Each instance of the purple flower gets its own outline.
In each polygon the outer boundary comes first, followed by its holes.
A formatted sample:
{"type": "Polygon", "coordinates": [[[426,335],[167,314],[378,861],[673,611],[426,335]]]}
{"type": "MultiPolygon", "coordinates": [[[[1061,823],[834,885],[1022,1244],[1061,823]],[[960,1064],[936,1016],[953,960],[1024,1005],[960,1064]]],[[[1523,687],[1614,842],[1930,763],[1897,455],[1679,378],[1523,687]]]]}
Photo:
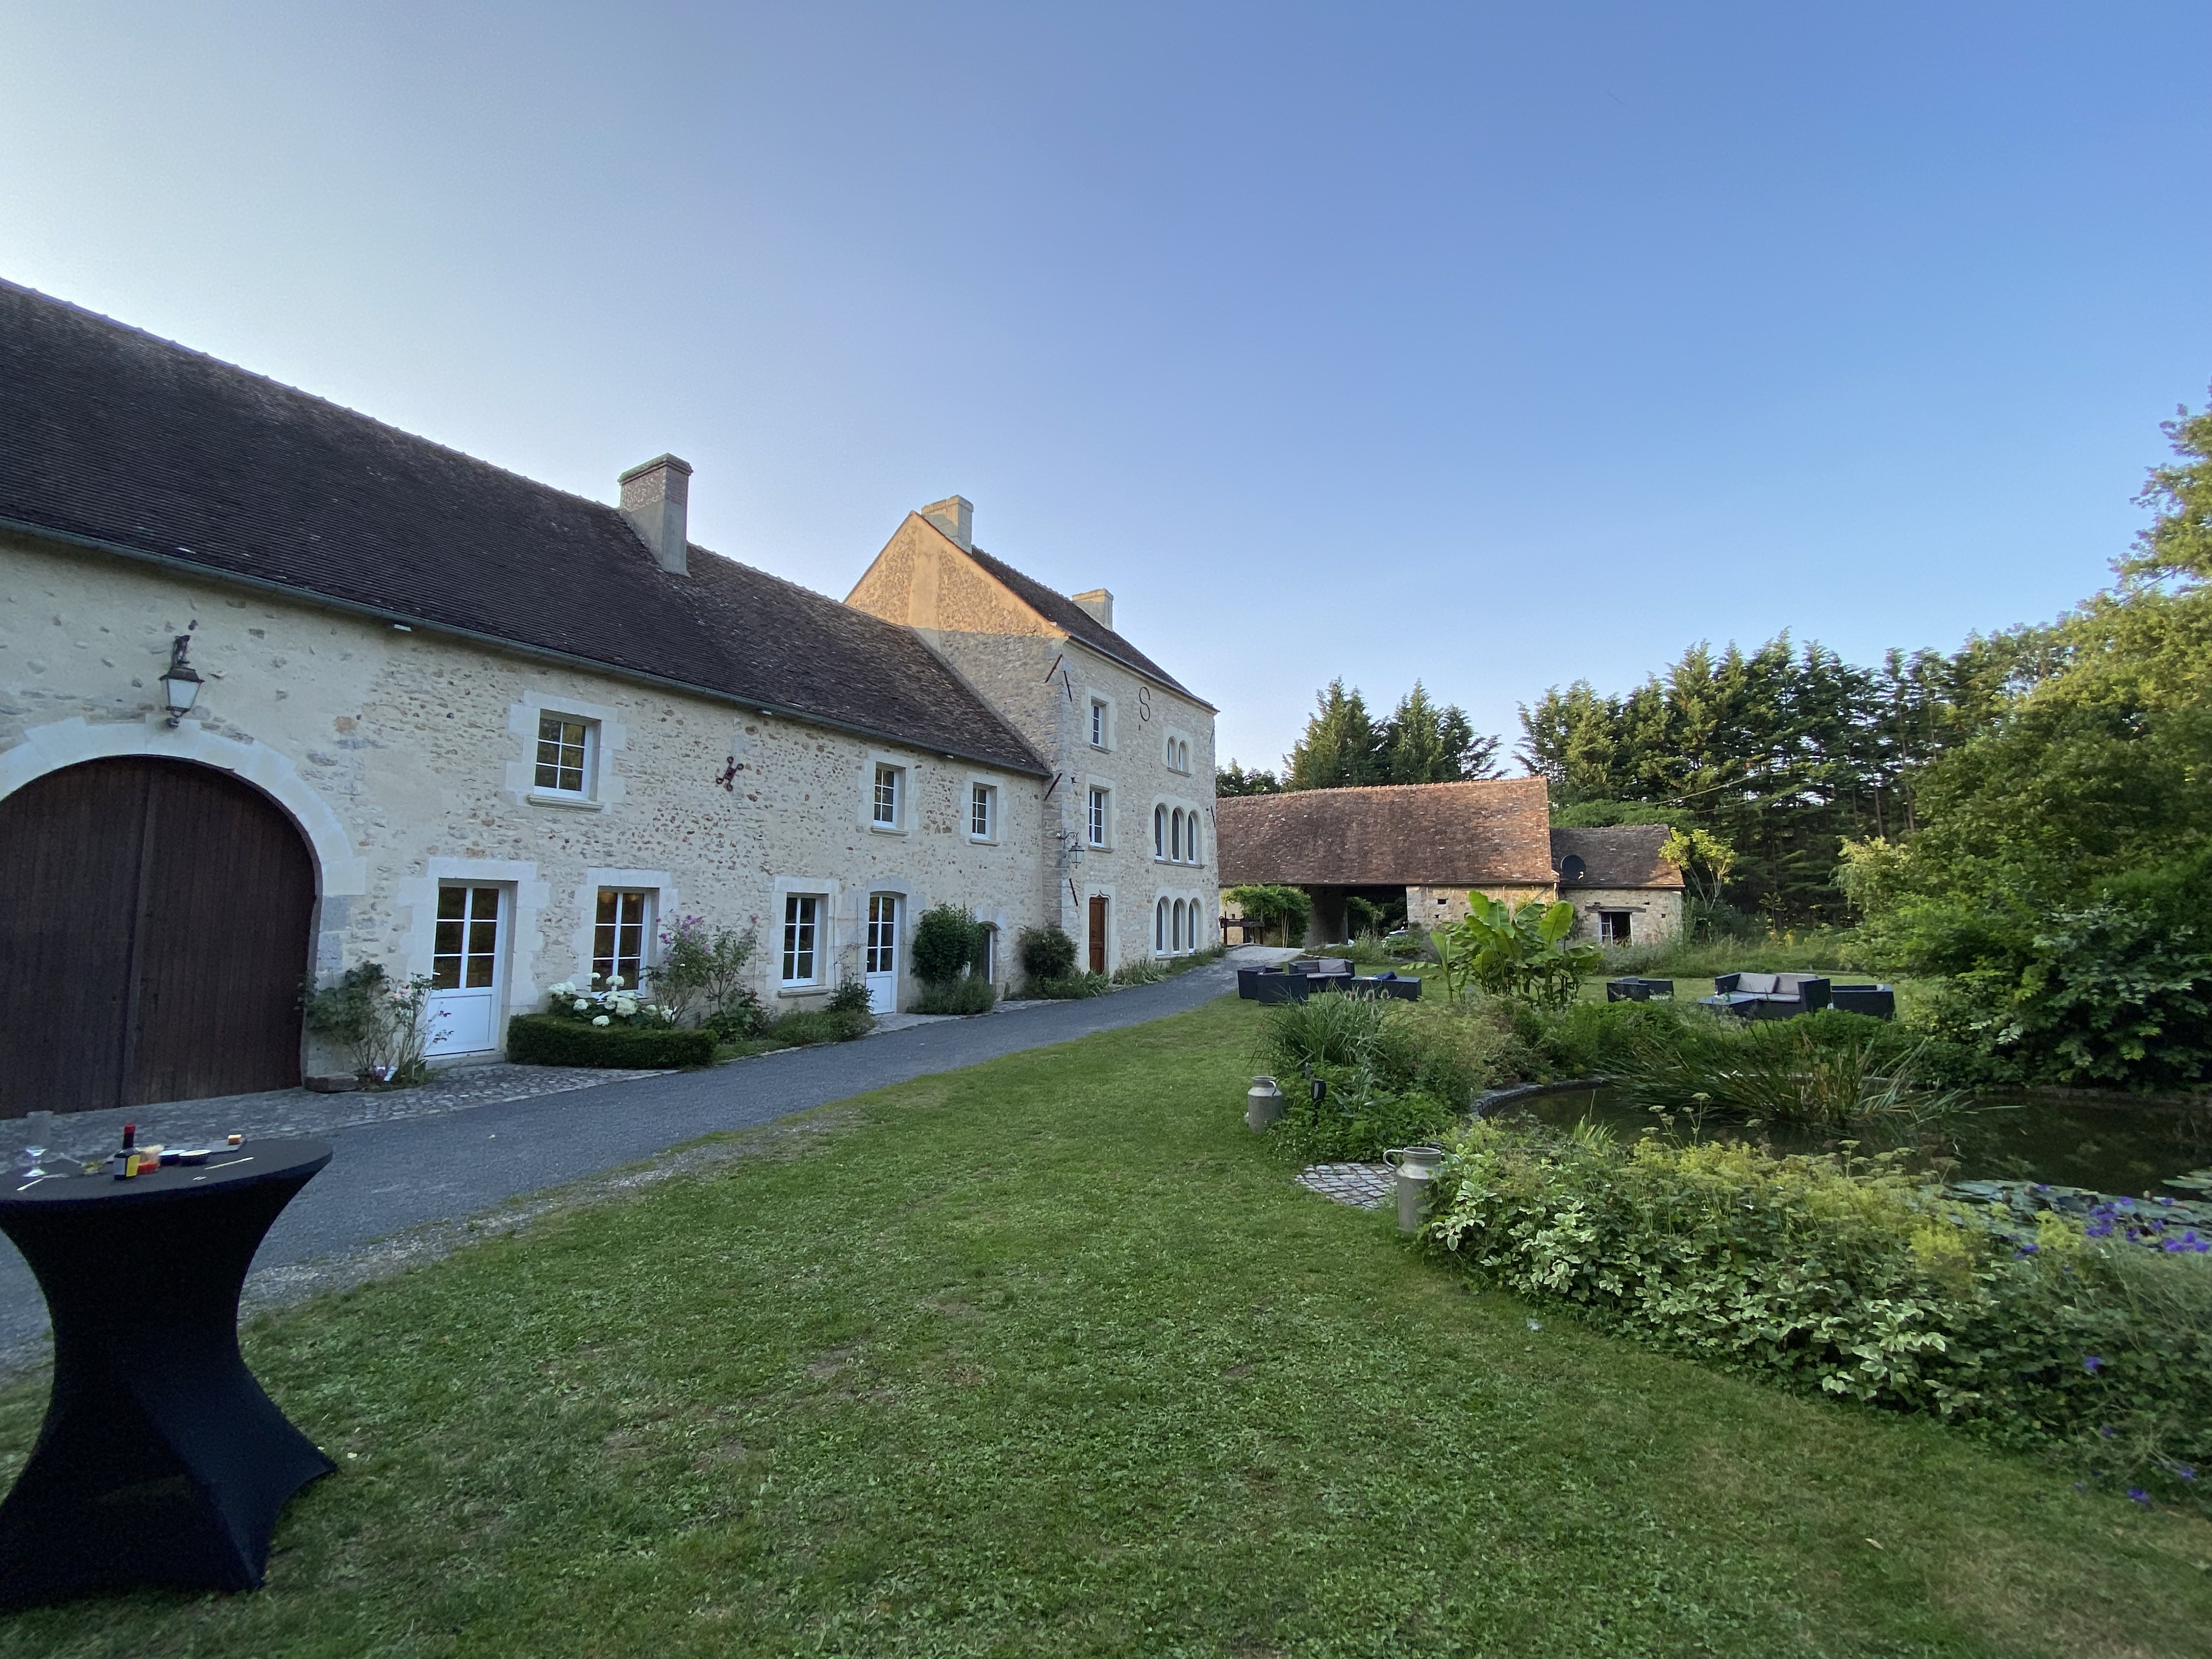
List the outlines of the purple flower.
{"type": "Polygon", "coordinates": [[[2091,1354],[2084,1357],[2082,1362],[2084,1371],[2094,1375],[2103,1368],[2105,1362],[2100,1356],[2091,1354]]]}
{"type": "Polygon", "coordinates": [[[2179,1479],[2185,1480],[2194,1480],[2197,1477],[2197,1473],[2193,1467],[2186,1464],[2177,1464],[2172,1466],[2172,1473],[2179,1479]]]}
{"type": "Polygon", "coordinates": [[[2100,1425],[2097,1431],[2102,1438],[2109,1439],[2113,1437],[2113,1430],[2108,1425],[2100,1425]]]}
{"type": "Polygon", "coordinates": [[[2152,1502],[2150,1497],[2143,1489],[2137,1487],[2130,1487],[2127,1494],[2132,1500],[2147,1506],[2152,1502]]]}
{"type": "Polygon", "coordinates": [[[2114,1231],[2114,1224],[2109,1218],[2099,1219],[2088,1225],[2086,1230],[2087,1237],[2099,1238],[2107,1237],[2114,1231]]]}
{"type": "Polygon", "coordinates": [[[2015,1259],[2024,1257],[2038,1253],[2039,1246],[2033,1242],[2021,1243],[2015,1252],[2015,1259]]]}

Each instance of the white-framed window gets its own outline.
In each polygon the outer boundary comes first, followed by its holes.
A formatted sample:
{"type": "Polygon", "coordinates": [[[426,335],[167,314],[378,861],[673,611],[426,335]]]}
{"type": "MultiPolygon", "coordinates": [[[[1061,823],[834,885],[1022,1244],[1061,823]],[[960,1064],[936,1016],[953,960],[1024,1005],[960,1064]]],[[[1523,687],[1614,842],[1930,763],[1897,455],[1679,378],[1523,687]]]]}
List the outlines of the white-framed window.
{"type": "Polygon", "coordinates": [[[819,941],[818,933],[823,902],[819,894],[790,894],[786,896],[781,963],[781,982],[787,986],[818,983],[819,941]]]}
{"type": "Polygon", "coordinates": [[[1183,858],[1183,836],[1184,814],[1179,808],[1170,813],[1170,856],[1173,861],[1182,861],[1183,858]]]}
{"type": "Polygon", "coordinates": [[[1164,860],[1167,854],[1167,808],[1164,805],[1155,805],[1153,826],[1156,859],[1164,860]]]}
{"type": "Polygon", "coordinates": [[[1188,742],[1170,732],[1165,738],[1165,763],[1170,770],[1188,774],[1191,769],[1190,750],[1188,742]]]}
{"type": "Polygon", "coordinates": [[[1164,897],[1158,900],[1156,907],[1155,932],[1155,954],[1164,956],[1169,953],[1170,904],[1168,900],[1164,897]]]}
{"type": "Polygon", "coordinates": [[[560,713],[540,711],[533,777],[533,788],[539,793],[586,798],[591,793],[596,741],[596,722],[560,713]]]}
{"type": "Polygon", "coordinates": [[[972,841],[984,842],[995,839],[997,832],[997,789],[990,785],[978,782],[971,785],[969,805],[969,835],[972,841]]]}
{"type": "Polygon", "coordinates": [[[1094,786],[1089,788],[1086,818],[1086,838],[1091,847],[1103,848],[1107,844],[1109,814],[1109,792],[1105,787],[1094,786]]]}
{"type": "Polygon", "coordinates": [[[995,981],[998,961],[998,944],[999,930],[996,925],[987,923],[979,927],[977,934],[977,954],[971,971],[988,981],[995,981]]]}
{"type": "Polygon", "coordinates": [[[1093,696],[1089,703],[1089,739],[1092,747],[1102,750],[1109,749],[1111,732],[1109,707],[1104,700],[1093,696]]]}
{"type": "Polygon", "coordinates": [[[905,793],[905,769],[879,762],[874,766],[871,811],[871,827],[894,830],[901,827],[905,793]]]}
{"type": "Polygon", "coordinates": [[[1200,815],[1194,809],[1185,815],[1184,849],[1185,861],[1196,866],[1201,860],[1200,815]]]}
{"type": "Polygon", "coordinates": [[[1191,771],[1192,766],[1189,745],[1187,741],[1182,741],[1178,744],[1179,759],[1178,769],[1187,774],[1191,771]]]}
{"type": "Polygon", "coordinates": [[[648,965],[648,944],[652,937],[653,894],[644,890],[603,888],[598,891],[594,928],[592,971],[603,981],[618,975],[624,988],[635,989],[641,985],[648,965]]]}

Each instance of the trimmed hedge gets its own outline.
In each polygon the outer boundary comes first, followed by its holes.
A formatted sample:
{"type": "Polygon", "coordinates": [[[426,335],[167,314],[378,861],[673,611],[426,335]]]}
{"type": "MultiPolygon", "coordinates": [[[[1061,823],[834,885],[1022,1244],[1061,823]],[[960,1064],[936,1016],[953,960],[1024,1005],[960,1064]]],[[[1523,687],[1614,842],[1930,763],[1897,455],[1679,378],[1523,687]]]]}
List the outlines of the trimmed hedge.
{"type": "Polygon", "coordinates": [[[507,1057],[514,1063],[638,1069],[664,1069],[708,1065],[714,1061],[717,1043],[715,1032],[704,1029],[596,1027],[579,1021],[544,1014],[512,1016],[507,1030],[507,1057]]]}

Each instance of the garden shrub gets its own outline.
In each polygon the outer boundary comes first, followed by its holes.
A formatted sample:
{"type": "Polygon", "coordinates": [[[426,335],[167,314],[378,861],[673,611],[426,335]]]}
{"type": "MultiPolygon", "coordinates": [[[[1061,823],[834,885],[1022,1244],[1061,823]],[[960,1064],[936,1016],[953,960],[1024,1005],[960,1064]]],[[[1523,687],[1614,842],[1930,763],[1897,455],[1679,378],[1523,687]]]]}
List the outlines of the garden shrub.
{"type": "Polygon", "coordinates": [[[514,1063],[659,1070],[712,1064],[717,1044],[716,1033],[702,1028],[684,1029],[663,1024],[652,1026],[596,1024],[548,1013],[512,1016],[507,1025],[507,1057],[514,1063]]]}
{"type": "Polygon", "coordinates": [[[1024,975],[1031,981],[1058,981],[1073,974],[1076,959],[1076,947],[1073,939],[1056,925],[1042,928],[1024,928],[1018,937],[1017,950],[1024,975]]]}
{"type": "Polygon", "coordinates": [[[939,983],[925,981],[915,1003],[914,1012],[925,1014],[974,1016],[988,1012],[995,1005],[996,993],[990,981],[977,975],[969,975],[939,983]]]}
{"type": "Polygon", "coordinates": [[[1304,933],[1311,912],[1312,898],[1303,888],[1280,884],[1247,884],[1230,887],[1221,894],[1222,900],[1237,905],[1244,917],[1263,930],[1277,933],[1284,944],[1291,944],[1304,933]]]}
{"type": "Polygon", "coordinates": [[[1544,1080],[1614,1076],[1631,1064],[1638,1042],[1666,1041],[1690,1018],[1704,1017],[1692,1008],[1662,1000],[1645,1002],[1574,1002],[1558,1011],[1540,1011],[1522,1005],[1510,1008],[1514,1032],[1534,1056],[1536,1073],[1544,1080]]]}
{"type": "Polygon", "coordinates": [[[1163,964],[1147,958],[1135,958],[1117,967],[1109,977],[1115,985],[1139,985],[1162,981],[1168,976],[1168,970],[1163,964]]]}
{"type": "Polygon", "coordinates": [[[1535,1056],[1514,1031],[1510,1012],[1486,999],[1453,1002],[1422,1000],[1395,1004],[1392,1018],[1403,1022],[1412,1054],[1411,1079],[1424,1091],[1462,1111],[1478,1092],[1527,1079],[1535,1068],[1535,1056]]]}
{"type": "Polygon", "coordinates": [[[1269,1007],[1261,1024],[1261,1060],[1269,1071],[1285,1075],[1308,1064],[1376,1065],[1400,1080],[1410,1080],[1414,1061],[1412,1043],[1403,1024],[1392,1022],[1396,1002],[1329,992],[1269,1007]]]}
{"type": "Polygon", "coordinates": [[[1372,1066],[1314,1064],[1310,1082],[1303,1074],[1282,1078],[1285,1113],[1269,1130],[1270,1137],[1303,1163],[1378,1160],[1391,1148],[1434,1140],[1452,1127],[1455,1115],[1451,1107],[1420,1090],[1398,1087],[1372,1066]],[[1313,1099],[1312,1083],[1322,1085],[1322,1098],[1313,1099]]]}
{"type": "Polygon", "coordinates": [[[1643,1138],[1626,1148],[1596,1129],[1566,1135],[1481,1121],[1455,1139],[1423,1236],[1486,1281],[1663,1349],[1876,1407],[1934,1413],[2009,1444],[2085,1449],[2091,1468],[2143,1493],[2188,1498],[2212,1449],[2212,1257],[2170,1240],[2163,1249],[2093,1236],[2077,1218],[2039,1215],[2031,1237],[1990,1210],[1948,1199],[1905,1174],[1899,1161],[1774,1156],[1747,1146],[1643,1138]]]}
{"type": "Polygon", "coordinates": [[[758,1001],[744,983],[759,942],[756,928],[710,930],[704,916],[682,915],[660,932],[661,961],[649,970],[653,991],[674,1011],[673,1017],[678,1024],[710,1025],[720,1031],[743,1020],[742,1010],[748,1001],[757,1006],[758,1001]]]}
{"type": "Polygon", "coordinates": [[[835,996],[828,1006],[821,1008],[795,1011],[769,1022],[763,1035],[781,1042],[798,1046],[855,1040],[866,1036],[874,1028],[874,1017],[866,1007],[865,986],[860,986],[859,1006],[840,1006],[835,996]]]}
{"type": "Polygon", "coordinates": [[[308,1030],[351,1050],[357,1076],[366,1081],[409,1087],[424,1082],[429,1074],[424,1052],[433,1034],[429,975],[416,975],[403,984],[391,981],[382,963],[371,961],[349,968],[333,984],[317,988],[311,975],[302,987],[302,1017],[308,1030]]]}
{"type": "Polygon", "coordinates": [[[1508,1007],[1480,998],[1456,1002],[1411,1002],[1332,992],[1270,1008],[1261,1027],[1259,1061],[1268,1071],[1286,1077],[1308,1066],[1366,1067],[1385,1091],[1420,1094],[1455,1111],[1465,1111],[1476,1092],[1525,1077],[1530,1067],[1530,1051],[1513,1035],[1508,1007]]]}
{"type": "Polygon", "coordinates": [[[941,902],[925,911],[916,925],[910,952],[915,975],[927,985],[946,985],[961,978],[978,956],[981,931],[973,915],[963,908],[941,902]]]}
{"type": "Polygon", "coordinates": [[[1030,979],[1024,986],[1024,996],[1039,999],[1078,1000],[1103,994],[1113,988],[1113,981],[1108,975],[1085,972],[1030,979]]]}
{"type": "Polygon", "coordinates": [[[754,991],[746,987],[733,993],[705,1016],[701,1027],[712,1031],[723,1042],[744,1042],[757,1038],[764,1032],[774,1018],[754,991]]]}
{"type": "Polygon", "coordinates": [[[1628,1030],[1626,1061],[1614,1069],[1631,1100],[1656,1111],[1700,1115],[1708,1111],[1740,1121],[1798,1122],[1847,1131],[1884,1121],[1899,1127],[1930,1124],[1964,1104],[1957,1091],[1925,1087],[1920,1080],[1921,1042],[1875,1018],[1829,1009],[1784,1021],[1749,1021],[1693,1013],[1662,1028],[1656,1024],[1628,1030]]]}

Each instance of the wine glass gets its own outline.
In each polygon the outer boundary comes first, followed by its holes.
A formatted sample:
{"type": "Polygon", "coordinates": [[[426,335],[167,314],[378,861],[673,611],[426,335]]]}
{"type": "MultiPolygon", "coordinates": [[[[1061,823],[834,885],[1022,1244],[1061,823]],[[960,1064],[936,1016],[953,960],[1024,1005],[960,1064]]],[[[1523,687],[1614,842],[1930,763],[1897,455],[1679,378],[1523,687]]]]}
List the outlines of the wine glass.
{"type": "Polygon", "coordinates": [[[43,1110],[28,1113],[25,1121],[30,1140],[24,1149],[31,1163],[25,1173],[27,1180],[35,1181],[46,1178],[49,1173],[43,1169],[41,1160],[48,1148],[53,1117],[52,1111],[43,1110]]]}

